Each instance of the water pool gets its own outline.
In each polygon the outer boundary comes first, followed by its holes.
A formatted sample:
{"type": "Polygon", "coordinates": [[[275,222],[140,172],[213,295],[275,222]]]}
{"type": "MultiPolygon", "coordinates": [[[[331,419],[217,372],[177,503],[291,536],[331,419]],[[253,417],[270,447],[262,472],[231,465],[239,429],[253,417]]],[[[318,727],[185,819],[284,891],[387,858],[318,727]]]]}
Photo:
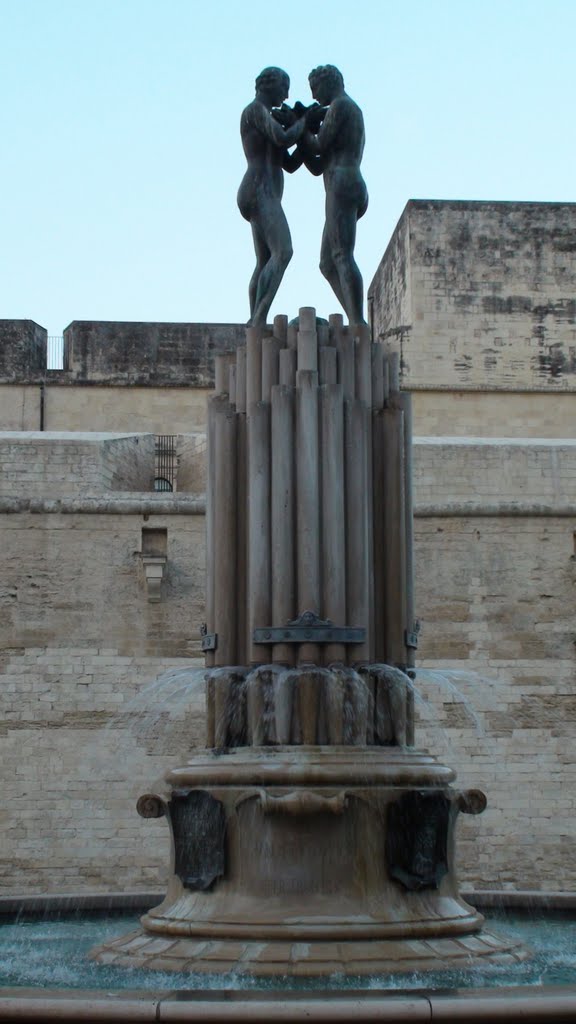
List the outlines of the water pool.
{"type": "Polygon", "coordinates": [[[486,918],[487,929],[520,939],[535,952],[533,958],[512,967],[460,968],[456,970],[363,978],[335,976],[316,979],[275,977],[270,979],[252,978],[237,971],[231,974],[204,974],[168,973],[121,968],[93,963],[86,957],[92,947],[136,927],[139,919],[132,914],[70,916],[44,919],[23,917],[0,923],[0,988],[24,988],[130,990],[263,990],[334,990],[349,991],[439,990],[507,986],[576,986],[576,915],[559,912],[537,917],[517,912],[491,912],[486,918]]]}

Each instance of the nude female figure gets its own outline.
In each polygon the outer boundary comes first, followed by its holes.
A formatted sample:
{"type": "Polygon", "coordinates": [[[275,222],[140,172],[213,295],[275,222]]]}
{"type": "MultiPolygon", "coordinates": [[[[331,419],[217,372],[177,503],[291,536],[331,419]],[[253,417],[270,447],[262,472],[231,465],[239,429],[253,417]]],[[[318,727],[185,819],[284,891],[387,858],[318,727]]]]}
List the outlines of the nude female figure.
{"type": "Polygon", "coordinates": [[[281,203],[283,192],[283,171],[293,172],[303,163],[303,156],[297,152],[291,155],[288,151],[301,137],[305,127],[304,116],[291,118],[289,108],[282,106],[288,95],[290,82],[287,74],[279,68],[270,67],[263,70],[256,80],[256,96],[243,112],[241,119],[241,137],[248,166],[239,190],[237,200],[241,214],[251,224],[256,255],[256,266],[249,285],[250,323],[255,326],[265,325],[269,311],[293,252],[289,228],[281,203]],[[284,127],[271,113],[272,109],[282,107],[284,119],[295,121],[288,127],[284,127]]]}

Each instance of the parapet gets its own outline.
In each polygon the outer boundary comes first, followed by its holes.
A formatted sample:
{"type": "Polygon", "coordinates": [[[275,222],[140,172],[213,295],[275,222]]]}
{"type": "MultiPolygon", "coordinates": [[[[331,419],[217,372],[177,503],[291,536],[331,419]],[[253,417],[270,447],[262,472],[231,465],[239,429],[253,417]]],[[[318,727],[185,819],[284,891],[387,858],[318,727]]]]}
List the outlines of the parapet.
{"type": "Polygon", "coordinates": [[[35,383],[44,380],[46,363],[47,330],[31,320],[22,320],[0,319],[0,383],[35,383]]]}
{"type": "Polygon", "coordinates": [[[411,200],[406,206],[368,291],[374,336],[401,353],[402,387],[413,390],[575,392],[576,384],[576,203],[494,202],[411,200]]]}
{"type": "Polygon", "coordinates": [[[229,324],[89,321],[74,321],[64,330],[64,365],[70,383],[180,387],[212,387],[214,380],[214,356],[233,349],[243,342],[245,328],[239,324],[229,324]]]}
{"type": "Polygon", "coordinates": [[[0,433],[0,497],[29,498],[99,495],[111,492],[152,492],[154,485],[155,438],[153,434],[130,434],[126,433],[10,431],[0,433]]]}

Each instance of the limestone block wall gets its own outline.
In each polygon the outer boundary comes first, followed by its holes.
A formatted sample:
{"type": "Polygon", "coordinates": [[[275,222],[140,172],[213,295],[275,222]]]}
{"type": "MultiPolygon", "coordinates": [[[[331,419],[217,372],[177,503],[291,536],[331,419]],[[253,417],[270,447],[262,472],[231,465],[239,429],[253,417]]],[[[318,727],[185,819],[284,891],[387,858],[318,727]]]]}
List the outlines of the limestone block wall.
{"type": "Polygon", "coordinates": [[[524,516],[454,518],[428,517],[417,520],[417,586],[422,619],[418,685],[421,694],[419,740],[457,768],[460,784],[481,788],[488,796],[488,810],[474,821],[462,817],[458,825],[461,877],[478,888],[521,888],[573,890],[576,882],[572,851],[576,840],[576,758],[573,741],[576,729],[575,662],[575,610],[576,566],[574,553],[575,509],[572,518],[524,516]],[[435,574],[435,588],[430,587],[429,574],[435,574]]]}
{"type": "Polygon", "coordinates": [[[438,201],[409,201],[369,289],[369,298],[375,335],[396,341],[402,352],[404,384],[411,387],[460,389],[575,391],[576,383],[576,203],[530,203],[438,201]]]}
{"type": "Polygon", "coordinates": [[[28,497],[48,494],[53,496],[97,494],[108,490],[137,491],[152,490],[154,477],[154,436],[150,434],[116,435],[112,434],[40,432],[0,432],[0,496],[15,497],[28,497]]]}
{"type": "Polygon", "coordinates": [[[0,858],[0,891],[7,892],[73,891],[149,887],[160,884],[168,853],[166,830],[143,822],[135,812],[135,798],[177,758],[185,758],[203,739],[203,676],[189,671],[199,664],[199,624],[203,621],[204,518],[172,499],[171,513],[158,514],[167,501],[153,496],[128,499],[112,495],[100,513],[70,511],[82,503],[77,499],[62,499],[56,512],[49,499],[35,501],[36,512],[9,512],[0,499],[0,685],[0,751],[3,785],[3,840],[0,858]],[[142,560],[143,530],[166,531],[166,564],[159,603],[149,603],[142,560]]]}
{"type": "Polygon", "coordinates": [[[199,653],[199,628],[203,621],[203,519],[187,509],[170,516],[156,513],[154,501],[132,504],[133,511],[115,515],[115,504],[121,511],[131,504],[128,499],[111,497],[102,511],[76,511],[77,505],[62,498],[59,506],[37,501],[33,507],[38,511],[5,512],[0,501],[2,536],[1,616],[2,644],[11,648],[54,646],[117,647],[122,654],[157,657],[191,657],[199,653]],[[157,605],[149,603],[142,562],[143,530],[166,530],[166,567],[162,585],[162,601],[157,605]]]}
{"type": "Polygon", "coordinates": [[[573,751],[576,720],[574,685],[576,660],[576,445],[566,441],[528,443],[482,439],[418,438],[414,454],[416,510],[416,606],[422,624],[418,664],[417,739],[457,769],[460,784],[480,788],[488,794],[488,810],[478,818],[461,817],[458,828],[460,868],[463,881],[478,888],[574,889],[576,878],[571,850],[576,838],[576,756],[573,751]]]}
{"type": "Polygon", "coordinates": [[[164,323],[139,322],[74,321],[64,330],[64,364],[72,379],[110,384],[153,385],[211,387],[214,377],[214,355],[236,347],[244,339],[244,326],[237,324],[164,323]]]}
{"type": "Polygon", "coordinates": [[[205,428],[206,391],[214,385],[214,359],[217,354],[232,350],[244,340],[245,326],[238,324],[73,321],[64,332],[65,370],[46,370],[47,331],[31,321],[0,320],[0,431],[11,430],[151,432],[157,434],[191,433],[205,428]]]}
{"type": "Polygon", "coordinates": [[[46,360],[47,330],[31,320],[18,320],[0,319],[0,382],[28,382],[42,380],[45,374],[46,360]]]}
{"type": "Polygon", "coordinates": [[[569,391],[550,394],[539,392],[507,392],[504,398],[500,391],[439,391],[417,390],[412,392],[413,416],[418,434],[444,437],[449,436],[475,436],[491,438],[506,437],[521,438],[576,438],[576,396],[569,391]]]}
{"type": "Polygon", "coordinates": [[[415,491],[420,515],[429,515],[438,507],[444,516],[451,510],[459,516],[478,509],[484,517],[490,512],[498,517],[515,510],[524,517],[533,513],[563,514],[572,509],[576,498],[576,440],[564,439],[555,440],[535,439],[528,444],[525,439],[455,438],[417,437],[414,448],[415,491]]]}
{"type": "MultiPolygon", "coordinates": [[[[193,387],[135,386],[90,385],[65,383],[61,380],[47,383],[45,391],[45,429],[57,431],[93,431],[150,432],[156,434],[188,433],[205,429],[207,389],[193,387]]],[[[9,425],[3,426],[4,412],[1,403],[2,395],[0,390],[0,428],[5,429],[20,429],[9,425]]]]}
{"type": "Polygon", "coordinates": [[[14,383],[0,383],[0,431],[9,431],[39,430],[41,425],[41,393],[39,385],[14,383]]]}
{"type": "Polygon", "coordinates": [[[206,470],[207,442],[205,433],[196,433],[192,434],[178,434],[175,440],[177,459],[177,475],[176,482],[178,492],[182,492],[198,494],[205,494],[206,488],[206,470]]]}
{"type": "Polygon", "coordinates": [[[118,647],[74,646],[15,647],[0,651],[2,721],[0,725],[3,788],[2,845],[0,856],[0,890],[1,894],[52,892],[120,891],[161,887],[169,861],[169,842],[165,823],[144,823],[134,810],[137,797],[173,764],[176,751],[183,760],[203,741],[202,678],[198,661],[136,654],[124,643],[118,647]]]}
{"type": "MultiPolygon", "coordinates": [[[[128,495],[110,491],[95,499],[72,495],[0,500],[0,751],[4,791],[0,886],[4,892],[113,890],[160,887],[166,871],[168,839],[165,823],[139,820],[134,810],[134,799],[169,766],[184,760],[203,739],[203,700],[198,626],[204,619],[204,523],[202,499],[185,493],[128,495]],[[159,603],[149,603],[141,554],[149,530],[165,532],[166,566],[159,603]]],[[[560,442],[531,444],[418,439],[415,448],[417,611],[421,621],[417,741],[457,768],[460,784],[485,789],[490,803],[483,817],[461,817],[459,828],[461,876],[466,885],[571,890],[576,882],[573,848],[575,839],[576,619],[576,445],[560,442]]]]}

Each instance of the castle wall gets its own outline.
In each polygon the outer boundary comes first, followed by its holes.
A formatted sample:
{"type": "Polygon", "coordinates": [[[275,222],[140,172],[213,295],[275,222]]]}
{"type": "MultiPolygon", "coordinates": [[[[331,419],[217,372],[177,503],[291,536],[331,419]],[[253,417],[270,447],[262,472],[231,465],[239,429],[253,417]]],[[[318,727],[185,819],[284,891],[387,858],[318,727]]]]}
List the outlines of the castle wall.
{"type": "Polygon", "coordinates": [[[21,382],[30,382],[42,379],[46,362],[47,330],[30,320],[16,320],[0,319],[0,381],[21,382]]]}
{"type": "MultiPolygon", "coordinates": [[[[205,389],[187,388],[90,386],[48,382],[44,389],[44,421],[46,431],[88,431],[151,432],[155,434],[189,433],[205,430],[206,402],[211,392],[205,389]]],[[[417,390],[412,392],[415,429],[420,436],[539,437],[576,437],[576,413],[574,396],[569,392],[550,395],[539,392],[525,393],[507,392],[504,408],[500,392],[466,391],[433,391],[417,390]]],[[[0,384],[0,430],[38,430],[40,423],[40,385],[0,384]]]]}
{"type": "MultiPolygon", "coordinates": [[[[135,800],[169,766],[185,759],[203,740],[202,674],[186,673],[201,666],[199,626],[203,620],[204,532],[203,502],[185,493],[168,495],[108,490],[101,481],[90,493],[60,495],[51,485],[27,498],[0,498],[0,753],[5,791],[0,886],[4,892],[76,891],[162,887],[169,846],[165,822],[142,821],[134,811],[135,800]],[[166,565],[159,603],[149,602],[142,556],[146,530],[166,531],[166,565]],[[153,682],[168,669],[181,672],[153,682]]],[[[460,819],[461,878],[467,885],[570,890],[576,881],[573,857],[575,756],[571,750],[576,704],[572,693],[575,664],[574,623],[576,500],[576,445],[565,442],[531,444],[426,438],[415,443],[417,608],[422,624],[419,660],[421,666],[418,741],[457,769],[460,784],[485,789],[490,806],[482,817],[460,819]]],[[[181,465],[195,457],[195,441],[181,445],[181,465]]]]}
{"type": "Polygon", "coordinates": [[[185,385],[206,388],[213,385],[214,355],[236,348],[244,339],[245,328],[239,324],[161,323],[150,322],[73,321],[64,331],[64,365],[73,380],[89,381],[103,384],[173,386],[185,385]]]}
{"type": "Polygon", "coordinates": [[[0,433],[0,496],[23,498],[48,494],[57,497],[70,494],[82,495],[106,491],[152,491],[154,482],[154,455],[155,439],[153,434],[137,434],[117,435],[106,433],[63,433],[28,431],[0,433]]]}
{"type": "Polygon", "coordinates": [[[39,385],[29,384],[15,384],[0,383],[0,431],[10,431],[39,430],[41,423],[41,391],[39,385]]]}
{"type": "Polygon", "coordinates": [[[416,390],[412,393],[414,424],[419,435],[443,436],[538,438],[576,438],[576,398],[571,392],[560,392],[554,395],[538,392],[507,392],[505,398],[500,392],[474,391],[440,391],[416,390]]]}
{"type": "MultiPolygon", "coordinates": [[[[414,425],[418,435],[576,437],[576,415],[573,382],[574,318],[569,296],[575,272],[569,260],[570,226],[575,218],[573,204],[562,204],[547,232],[540,225],[556,204],[411,203],[406,208],[370,288],[370,305],[374,331],[402,353],[403,386],[414,393],[414,425]],[[503,223],[514,236],[524,262],[502,241],[507,260],[504,270],[488,263],[493,279],[487,279],[485,250],[494,230],[504,232],[503,223]],[[456,266],[464,264],[469,309],[454,284],[446,282],[447,264],[456,266]],[[552,270],[527,275],[529,241],[539,248],[538,265],[552,270]],[[524,306],[518,305],[513,295],[522,287],[526,293],[524,306]],[[477,261],[467,237],[480,247],[477,261]],[[508,297],[498,305],[493,297],[501,293],[508,297]],[[501,390],[508,392],[505,404],[501,400],[501,390]],[[559,251],[565,262],[557,266],[559,251]]],[[[207,392],[214,386],[214,355],[235,348],[245,333],[241,324],[181,324],[75,321],[66,329],[66,371],[45,370],[46,331],[29,321],[0,321],[0,430],[148,431],[158,434],[190,433],[204,429],[207,392]]]]}
{"type": "Polygon", "coordinates": [[[113,386],[86,386],[69,384],[65,386],[47,385],[45,400],[45,419],[46,429],[59,431],[70,430],[97,431],[109,430],[120,431],[149,431],[155,434],[169,434],[186,433],[204,429],[205,425],[207,390],[198,388],[167,388],[159,386],[139,387],[113,386]]]}
{"type": "MultiPolygon", "coordinates": [[[[447,391],[459,395],[458,408],[466,411],[466,418],[478,424],[482,407],[488,424],[499,421],[498,433],[505,437],[508,420],[508,402],[495,409],[492,392],[518,392],[525,395],[526,434],[533,435],[534,409],[530,400],[533,393],[549,396],[576,392],[576,260],[576,204],[436,201],[409,201],[368,291],[374,334],[401,352],[403,386],[410,390],[447,391]],[[481,391],[473,403],[459,396],[481,391]]],[[[550,409],[545,416],[558,437],[562,435],[566,404],[561,415],[550,409]]],[[[426,430],[437,403],[437,394],[429,396],[426,430]]],[[[416,420],[418,432],[424,433],[424,420],[416,420]]],[[[456,417],[454,400],[446,403],[456,417]]],[[[523,403],[516,399],[516,417],[523,403]]]]}
{"type": "Polygon", "coordinates": [[[576,838],[575,812],[576,766],[573,739],[576,725],[574,615],[576,506],[570,519],[551,516],[428,518],[417,520],[418,607],[423,618],[421,639],[418,684],[422,698],[417,739],[458,770],[458,784],[482,789],[488,796],[488,809],[476,820],[463,816],[458,824],[459,869],[462,880],[479,888],[509,888],[573,890],[575,881],[574,863],[570,853],[576,838]]]}

